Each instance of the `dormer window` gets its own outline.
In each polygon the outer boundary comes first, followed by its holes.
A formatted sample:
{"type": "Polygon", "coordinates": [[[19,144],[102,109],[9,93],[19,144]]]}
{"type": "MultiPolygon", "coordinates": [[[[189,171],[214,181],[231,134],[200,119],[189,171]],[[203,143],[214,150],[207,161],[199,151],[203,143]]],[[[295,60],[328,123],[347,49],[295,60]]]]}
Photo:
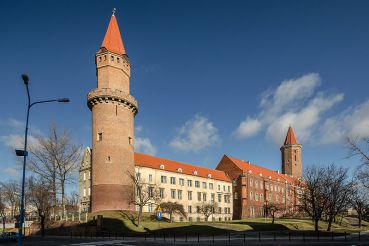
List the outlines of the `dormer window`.
{"type": "Polygon", "coordinates": [[[198,172],[196,171],[193,172],[194,175],[198,175],[198,172]]]}
{"type": "Polygon", "coordinates": [[[252,170],[249,170],[248,173],[251,174],[252,174],[252,170]]]}
{"type": "Polygon", "coordinates": [[[182,173],[182,168],[178,168],[177,171],[181,173],[182,173]]]}
{"type": "Polygon", "coordinates": [[[271,180],[271,176],[269,176],[268,179],[271,180]]]}
{"type": "Polygon", "coordinates": [[[165,169],[165,167],[162,163],[162,166],[161,164],[159,168],[163,170],[165,169]]]}
{"type": "Polygon", "coordinates": [[[213,176],[210,174],[208,174],[207,177],[210,178],[213,176]]]}

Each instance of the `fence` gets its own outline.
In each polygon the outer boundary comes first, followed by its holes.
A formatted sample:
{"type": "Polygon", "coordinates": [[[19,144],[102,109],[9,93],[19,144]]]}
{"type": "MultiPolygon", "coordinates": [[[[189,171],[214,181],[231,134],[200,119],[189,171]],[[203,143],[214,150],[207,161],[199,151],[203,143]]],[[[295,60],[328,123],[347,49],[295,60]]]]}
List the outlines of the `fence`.
{"type": "Polygon", "coordinates": [[[125,233],[123,232],[119,233],[106,231],[96,232],[90,232],[86,231],[70,231],[70,237],[73,238],[110,239],[121,239],[123,240],[128,239],[142,241],[167,242],[169,243],[178,242],[193,244],[194,243],[230,243],[241,244],[252,241],[257,242],[276,241],[293,242],[322,242],[333,241],[342,242],[349,241],[351,242],[369,241],[369,233],[359,233],[349,234],[345,232],[341,233],[315,232],[304,232],[300,231],[288,232],[274,231],[262,232],[254,232],[234,233],[219,235],[212,234],[210,235],[203,235],[199,233],[188,233],[182,234],[161,232],[163,233],[125,233]]]}

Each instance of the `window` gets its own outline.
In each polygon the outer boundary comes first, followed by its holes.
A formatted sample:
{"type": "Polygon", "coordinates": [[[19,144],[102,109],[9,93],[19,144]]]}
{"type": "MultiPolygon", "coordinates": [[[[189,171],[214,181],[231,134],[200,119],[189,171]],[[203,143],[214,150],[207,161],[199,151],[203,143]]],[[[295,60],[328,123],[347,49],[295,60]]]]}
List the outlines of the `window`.
{"type": "Polygon", "coordinates": [[[220,206],[218,209],[218,213],[221,214],[222,212],[222,208],[220,206]]]}
{"type": "Polygon", "coordinates": [[[234,192],[234,199],[237,200],[238,198],[238,192],[234,192]]]}
{"type": "Polygon", "coordinates": [[[97,133],[97,141],[102,141],[102,136],[103,138],[102,132],[98,132],[100,133],[97,133]]]}
{"type": "Polygon", "coordinates": [[[178,190],[177,193],[178,191],[178,199],[181,200],[182,200],[182,190],[178,190]]]}
{"type": "Polygon", "coordinates": [[[175,189],[171,189],[171,198],[174,199],[176,198],[176,190],[175,189]]]}
{"type": "Polygon", "coordinates": [[[187,218],[189,219],[189,222],[192,222],[193,221],[192,217],[187,218]]]}
{"type": "Polygon", "coordinates": [[[201,192],[198,192],[197,195],[198,197],[198,201],[201,201],[201,192]]]}
{"type": "Polygon", "coordinates": [[[233,180],[232,183],[233,186],[237,186],[237,180],[233,180]]]}
{"type": "Polygon", "coordinates": [[[213,183],[209,183],[209,189],[211,189],[212,191],[213,187],[213,183]]]}
{"type": "Polygon", "coordinates": [[[188,206],[188,213],[192,213],[192,206],[188,206]]]}
{"type": "Polygon", "coordinates": [[[192,187],[192,180],[187,180],[187,185],[190,187],[192,187]]]}
{"type": "Polygon", "coordinates": [[[152,182],[152,174],[149,174],[149,182],[152,182]]]}
{"type": "Polygon", "coordinates": [[[218,200],[219,204],[222,200],[221,197],[222,199],[222,195],[220,194],[218,194],[218,200]]]}
{"type": "Polygon", "coordinates": [[[200,186],[200,182],[199,181],[195,181],[195,187],[199,188],[200,186]]]}
{"type": "Polygon", "coordinates": [[[269,184],[267,182],[265,185],[266,190],[269,190],[269,184]]]}
{"type": "Polygon", "coordinates": [[[136,177],[139,182],[141,179],[141,173],[139,171],[137,174],[136,172],[136,177]]]}
{"type": "Polygon", "coordinates": [[[179,179],[179,185],[184,186],[184,179],[180,178],[179,179]]]}
{"type": "Polygon", "coordinates": [[[230,186],[228,186],[228,192],[230,192],[230,186]]]}
{"type": "Polygon", "coordinates": [[[188,191],[188,200],[192,200],[192,191],[188,191]]]}
{"type": "Polygon", "coordinates": [[[160,165],[160,167],[159,168],[163,170],[165,169],[165,166],[164,165],[160,165]]]}
{"type": "Polygon", "coordinates": [[[215,202],[215,194],[213,193],[211,193],[211,201],[212,203],[215,202]]]}
{"type": "Polygon", "coordinates": [[[196,207],[197,213],[200,213],[200,207],[198,206],[196,207]]]}
{"type": "Polygon", "coordinates": [[[260,189],[263,189],[263,181],[260,181],[260,189]]]}
{"type": "Polygon", "coordinates": [[[181,173],[182,173],[182,168],[178,168],[177,171],[181,173]]]}
{"type": "Polygon", "coordinates": [[[259,200],[259,196],[258,193],[255,193],[255,200],[258,201],[259,200]]]}
{"type": "Polygon", "coordinates": [[[223,186],[223,190],[225,193],[226,189],[226,186],[224,184],[223,186]]]}
{"type": "Polygon", "coordinates": [[[218,190],[219,192],[221,188],[220,187],[222,186],[218,185],[218,190]]]}
{"type": "Polygon", "coordinates": [[[163,199],[165,195],[165,189],[164,188],[160,188],[160,198],[162,198],[163,199]]]}
{"type": "Polygon", "coordinates": [[[149,197],[152,198],[154,194],[154,187],[149,187],[149,188],[148,192],[149,190],[148,194],[149,192],[149,197]]]}
{"type": "Polygon", "coordinates": [[[120,60],[118,56],[117,58],[117,62],[120,63],[120,60]]]}
{"type": "Polygon", "coordinates": [[[260,201],[263,201],[263,194],[260,194],[259,197],[260,197],[260,201]]]}
{"type": "Polygon", "coordinates": [[[202,182],[202,186],[205,190],[207,187],[207,183],[206,182],[202,182]]]}
{"type": "Polygon", "coordinates": [[[88,196],[92,195],[91,194],[91,188],[89,186],[88,191],[88,196]]]}
{"type": "Polygon", "coordinates": [[[161,176],[161,183],[167,183],[167,177],[165,176],[161,176]]]}
{"type": "Polygon", "coordinates": [[[91,171],[88,171],[88,179],[91,179],[91,171]]]}
{"type": "Polygon", "coordinates": [[[254,199],[253,198],[253,192],[251,190],[250,195],[250,200],[254,199]]]}
{"type": "Polygon", "coordinates": [[[86,178],[86,173],[84,171],[83,175],[83,179],[85,182],[86,178]]]}
{"type": "Polygon", "coordinates": [[[272,199],[272,195],[270,194],[268,194],[268,201],[271,201],[272,199]]]}
{"type": "Polygon", "coordinates": [[[250,179],[250,187],[254,186],[253,185],[253,181],[254,180],[250,179]]]}
{"type": "Polygon", "coordinates": [[[258,188],[258,182],[259,181],[255,180],[255,187],[258,188]]]}
{"type": "Polygon", "coordinates": [[[111,61],[114,61],[114,56],[111,56],[111,61]]]}
{"type": "Polygon", "coordinates": [[[85,198],[86,194],[86,188],[84,188],[83,191],[83,195],[85,198]]]}
{"type": "Polygon", "coordinates": [[[175,177],[170,177],[170,184],[176,185],[174,184],[176,184],[176,180],[175,177]]]}
{"type": "Polygon", "coordinates": [[[154,208],[153,210],[153,205],[154,204],[150,203],[148,205],[148,210],[149,212],[153,212],[154,208]]]}
{"type": "Polygon", "coordinates": [[[133,145],[133,138],[132,137],[128,137],[128,140],[130,141],[128,141],[130,145],[133,145]]]}
{"type": "Polygon", "coordinates": [[[206,202],[207,198],[207,194],[205,193],[203,193],[203,201],[206,202]]]}

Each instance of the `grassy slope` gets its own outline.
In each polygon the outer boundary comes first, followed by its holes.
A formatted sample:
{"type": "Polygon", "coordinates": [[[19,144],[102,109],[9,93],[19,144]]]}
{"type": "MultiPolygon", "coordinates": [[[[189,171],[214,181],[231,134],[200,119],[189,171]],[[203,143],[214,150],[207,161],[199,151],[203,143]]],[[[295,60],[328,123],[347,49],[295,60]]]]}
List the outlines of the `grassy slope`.
{"type": "MultiPolygon", "coordinates": [[[[304,231],[308,233],[314,231],[314,225],[312,221],[308,219],[276,219],[275,224],[271,225],[271,219],[260,218],[230,221],[224,222],[175,222],[173,223],[153,221],[148,214],[145,214],[141,227],[138,227],[128,220],[124,218],[120,212],[104,212],[104,227],[107,231],[116,232],[135,232],[139,233],[146,232],[167,233],[186,234],[184,233],[192,234],[197,233],[209,235],[213,233],[217,235],[224,234],[241,232],[270,231],[276,231],[293,232],[304,231]]],[[[359,231],[358,226],[352,226],[344,219],[341,225],[333,223],[332,228],[335,233],[340,233],[345,232],[350,233],[359,231]]],[[[325,231],[327,227],[327,223],[322,221],[319,224],[320,230],[325,231]]],[[[361,231],[369,230],[369,223],[364,221],[361,231]]]]}

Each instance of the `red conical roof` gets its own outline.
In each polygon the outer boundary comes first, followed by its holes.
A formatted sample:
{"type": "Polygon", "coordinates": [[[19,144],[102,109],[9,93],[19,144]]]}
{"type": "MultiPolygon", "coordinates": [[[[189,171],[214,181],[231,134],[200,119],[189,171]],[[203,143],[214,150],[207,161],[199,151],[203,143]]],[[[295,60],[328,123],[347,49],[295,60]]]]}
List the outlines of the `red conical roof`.
{"type": "Polygon", "coordinates": [[[287,135],[285,139],[284,145],[291,145],[298,144],[296,138],[294,134],[294,132],[291,126],[290,126],[288,130],[287,135]]]}
{"type": "Polygon", "coordinates": [[[126,54],[121,36],[117,21],[115,15],[113,14],[110,20],[110,22],[103,41],[100,48],[104,48],[111,52],[122,55],[126,54]]]}

